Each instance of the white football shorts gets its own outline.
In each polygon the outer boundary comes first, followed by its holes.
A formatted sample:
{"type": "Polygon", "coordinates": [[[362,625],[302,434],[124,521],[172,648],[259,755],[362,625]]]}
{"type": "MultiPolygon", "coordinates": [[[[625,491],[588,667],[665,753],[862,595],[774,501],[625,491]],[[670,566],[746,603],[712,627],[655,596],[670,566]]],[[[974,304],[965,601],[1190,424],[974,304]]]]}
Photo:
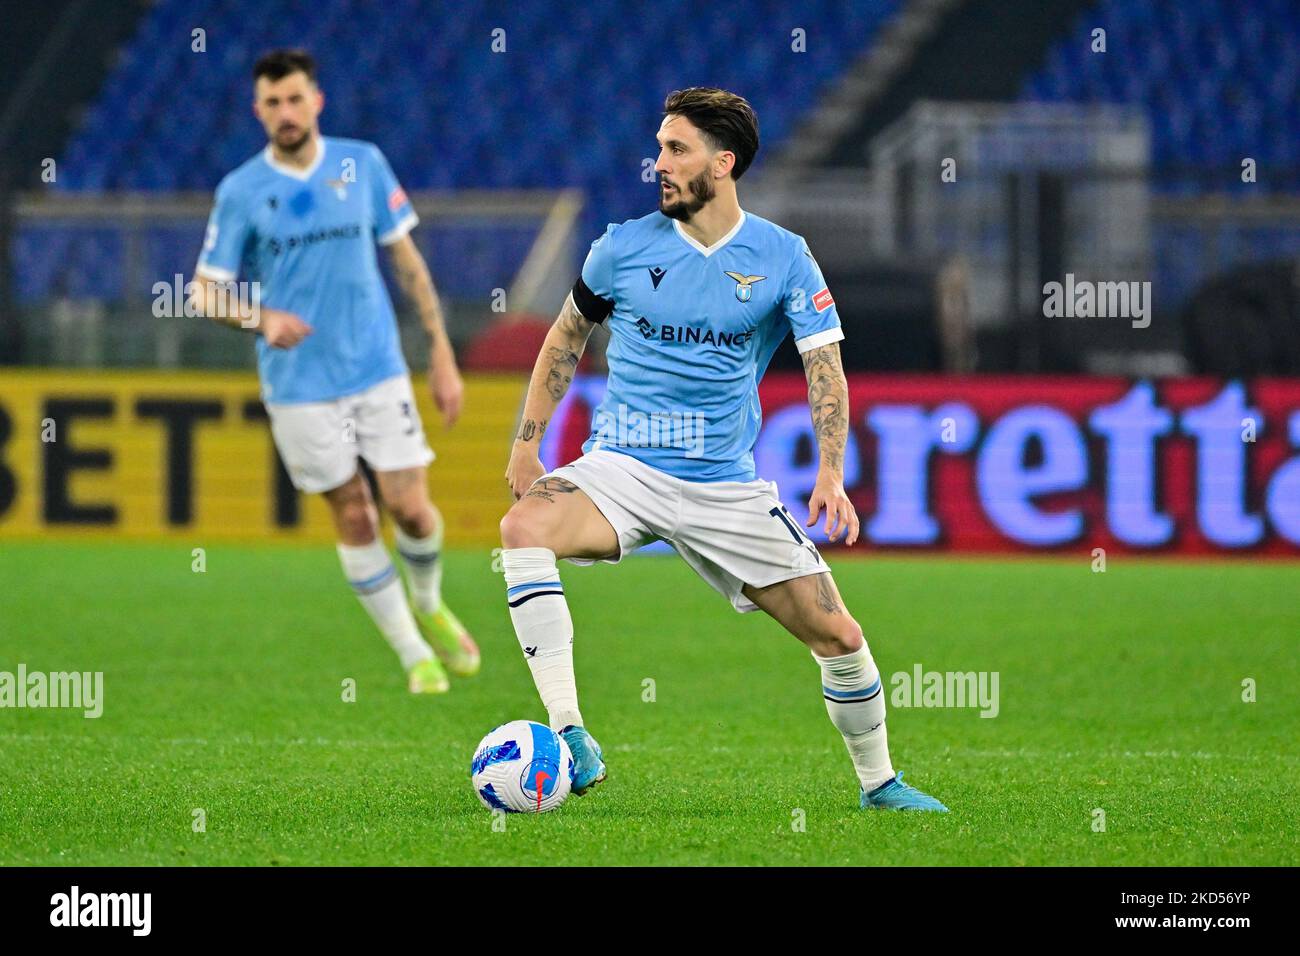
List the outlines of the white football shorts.
{"type": "Polygon", "coordinates": [[[435,457],[425,438],[409,375],[394,376],[353,395],[322,402],[284,404],[266,403],[274,441],[294,486],[305,493],[327,492],[348,482],[356,472],[359,458],[364,458],[376,472],[427,466],[435,457]]]}
{"type": "MultiPolygon", "coordinates": [[[[606,450],[595,450],[547,475],[568,480],[588,495],[616,532],[620,547],[619,555],[601,560],[617,564],[627,553],[656,540],[666,540],[698,575],[730,601],[735,610],[742,613],[758,610],[742,593],[743,586],[765,587],[782,581],[830,570],[816,547],[782,505],[775,482],[760,480],[745,482],[692,482],[673,477],[628,455],[606,450]]],[[[594,560],[569,558],[575,564],[594,564],[594,560]]]]}

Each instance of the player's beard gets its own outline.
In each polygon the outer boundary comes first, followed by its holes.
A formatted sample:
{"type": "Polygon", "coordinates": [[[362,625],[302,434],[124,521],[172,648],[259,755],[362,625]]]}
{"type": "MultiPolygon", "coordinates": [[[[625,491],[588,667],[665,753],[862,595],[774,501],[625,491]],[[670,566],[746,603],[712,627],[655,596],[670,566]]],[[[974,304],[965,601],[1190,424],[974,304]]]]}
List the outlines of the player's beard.
{"type": "Polygon", "coordinates": [[[686,223],[709,202],[716,196],[716,188],[707,169],[687,184],[687,196],[682,196],[680,190],[676,190],[679,199],[670,203],[664,200],[661,179],[660,198],[660,211],[666,216],[686,223]]]}
{"type": "Polygon", "coordinates": [[[311,129],[306,129],[295,139],[286,139],[285,135],[287,131],[277,131],[275,138],[275,142],[278,149],[285,153],[291,154],[295,153],[303,147],[309,140],[311,136],[311,129]]]}

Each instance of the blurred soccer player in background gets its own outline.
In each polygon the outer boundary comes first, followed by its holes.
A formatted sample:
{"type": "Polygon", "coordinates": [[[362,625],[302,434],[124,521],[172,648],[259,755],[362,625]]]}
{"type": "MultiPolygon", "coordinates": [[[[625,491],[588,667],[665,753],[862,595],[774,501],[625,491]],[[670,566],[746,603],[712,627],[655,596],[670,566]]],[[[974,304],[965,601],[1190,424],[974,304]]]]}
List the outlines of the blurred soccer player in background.
{"type": "MultiPolygon", "coordinates": [[[[888,755],[882,681],[858,624],[847,612],[825,561],[779,500],[776,485],[756,477],[753,451],[762,419],[757,386],[777,346],[792,332],[804,365],[821,464],[808,505],[810,527],[825,508],[825,532],[852,545],[860,523],[843,485],[843,464],[850,417],[839,343],[844,337],[834,301],[803,238],[740,209],[735,185],[758,151],[757,117],[745,99],[718,89],[692,88],[668,96],[658,138],[659,210],[614,226],[593,243],[581,273],[537,360],[505,477],[518,500],[501,523],[509,612],[553,728],[563,734],[575,758],[574,792],[581,793],[606,777],[601,750],[582,723],[573,668],[573,627],[556,560],[619,562],[624,555],[654,540],[664,540],[740,613],[762,609],[808,646],[821,671],[821,686],[831,721],[843,736],[859,781],[862,808],[947,811],[939,801],[902,782],[888,755]],[[594,325],[604,322],[610,331],[608,387],[579,460],[544,475],[539,453],[540,439],[567,389],[594,325]]],[[[731,666],[736,652],[718,648],[718,667],[731,666]]]]}
{"type": "Polygon", "coordinates": [[[255,65],[253,109],[269,140],[266,148],[225,177],[219,185],[196,272],[195,296],[205,315],[255,332],[261,388],[276,446],[297,489],[325,496],[338,532],[338,552],[347,581],[406,669],[412,693],[440,693],[450,688],[447,673],[469,677],[479,669],[479,650],[441,596],[443,520],[427,494],[426,467],[435,458],[425,439],[399,337],[394,311],[377,262],[376,244],[387,249],[396,280],[417,311],[432,340],[429,378],[434,402],[449,427],[459,416],[464,388],[428,269],[410,234],[418,218],[380,149],[367,142],[321,136],[317,122],[324,105],[313,58],[302,50],[278,50],[263,55],[255,65]],[[396,566],[382,540],[375,503],[358,464],[363,457],[375,474],[382,503],[394,520],[396,541],[410,591],[409,603],[396,566]],[[251,302],[233,286],[237,278],[257,282],[261,296],[251,302]]]}

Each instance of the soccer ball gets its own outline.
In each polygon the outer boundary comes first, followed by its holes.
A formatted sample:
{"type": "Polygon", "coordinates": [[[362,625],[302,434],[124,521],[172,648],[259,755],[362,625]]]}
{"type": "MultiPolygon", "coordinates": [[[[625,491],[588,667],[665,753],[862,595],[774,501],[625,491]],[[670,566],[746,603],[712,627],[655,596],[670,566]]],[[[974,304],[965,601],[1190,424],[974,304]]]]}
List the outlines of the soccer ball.
{"type": "Polygon", "coordinates": [[[490,809],[511,812],[543,812],[558,807],[569,795],[574,774],[574,762],[568,744],[549,727],[532,721],[517,720],[499,726],[487,734],[478,746],[471,764],[472,785],[481,802],[490,809]]]}

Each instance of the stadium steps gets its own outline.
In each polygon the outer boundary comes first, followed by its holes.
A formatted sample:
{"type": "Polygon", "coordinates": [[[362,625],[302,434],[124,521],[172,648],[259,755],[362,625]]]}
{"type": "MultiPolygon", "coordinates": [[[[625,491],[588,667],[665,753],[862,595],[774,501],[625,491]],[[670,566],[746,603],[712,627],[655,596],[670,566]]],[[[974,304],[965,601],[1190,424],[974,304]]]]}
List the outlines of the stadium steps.
{"type": "Polygon", "coordinates": [[[878,39],[867,48],[807,117],[764,170],[764,181],[782,185],[796,180],[802,172],[814,166],[831,151],[835,144],[889,87],[895,78],[909,66],[921,46],[953,11],[967,0],[908,0],[903,9],[881,29],[878,39]]]}
{"type": "MultiPolygon", "coordinates": [[[[61,4],[8,4],[3,11],[4,30],[0,30],[0,263],[22,262],[13,255],[16,242],[9,191],[42,185],[48,157],[60,156],[80,115],[80,108],[97,93],[111,67],[114,50],[130,35],[145,5],[141,3],[97,3],[90,0],[61,4]]],[[[16,362],[23,351],[23,334],[17,310],[16,268],[0,268],[0,366],[16,362]]],[[[53,167],[56,176],[64,172],[60,166],[53,167]]]]}
{"type": "Polygon", "coordinates": [[[4,11],[5,27],[0,47],[0,144],[8,177],[13,188],[41,184],[42,158],[63,155],[63,146],[79,119],[81,108],[97,94],[114,63],[116,48],[127,41],[148,4],[136,2],[106,4],[85,0],[64,4],[16,4],[4,11]]]}
{"type": "Polygon", "coordinates": [[[1003,0],[972,0],[951,9],[889,86],[849,123],[832,147],[823,153],[822,164],[830,166],[863,166],[870,140],[918,100],[979,101],[1010,101],[1018,98],[1024,78],[1040,66],[1053,42],[1065,35],[1087,9],[1096,7],[1098,0],[1037,0],[1033,3],[1008,3],[1003,0]]]}

